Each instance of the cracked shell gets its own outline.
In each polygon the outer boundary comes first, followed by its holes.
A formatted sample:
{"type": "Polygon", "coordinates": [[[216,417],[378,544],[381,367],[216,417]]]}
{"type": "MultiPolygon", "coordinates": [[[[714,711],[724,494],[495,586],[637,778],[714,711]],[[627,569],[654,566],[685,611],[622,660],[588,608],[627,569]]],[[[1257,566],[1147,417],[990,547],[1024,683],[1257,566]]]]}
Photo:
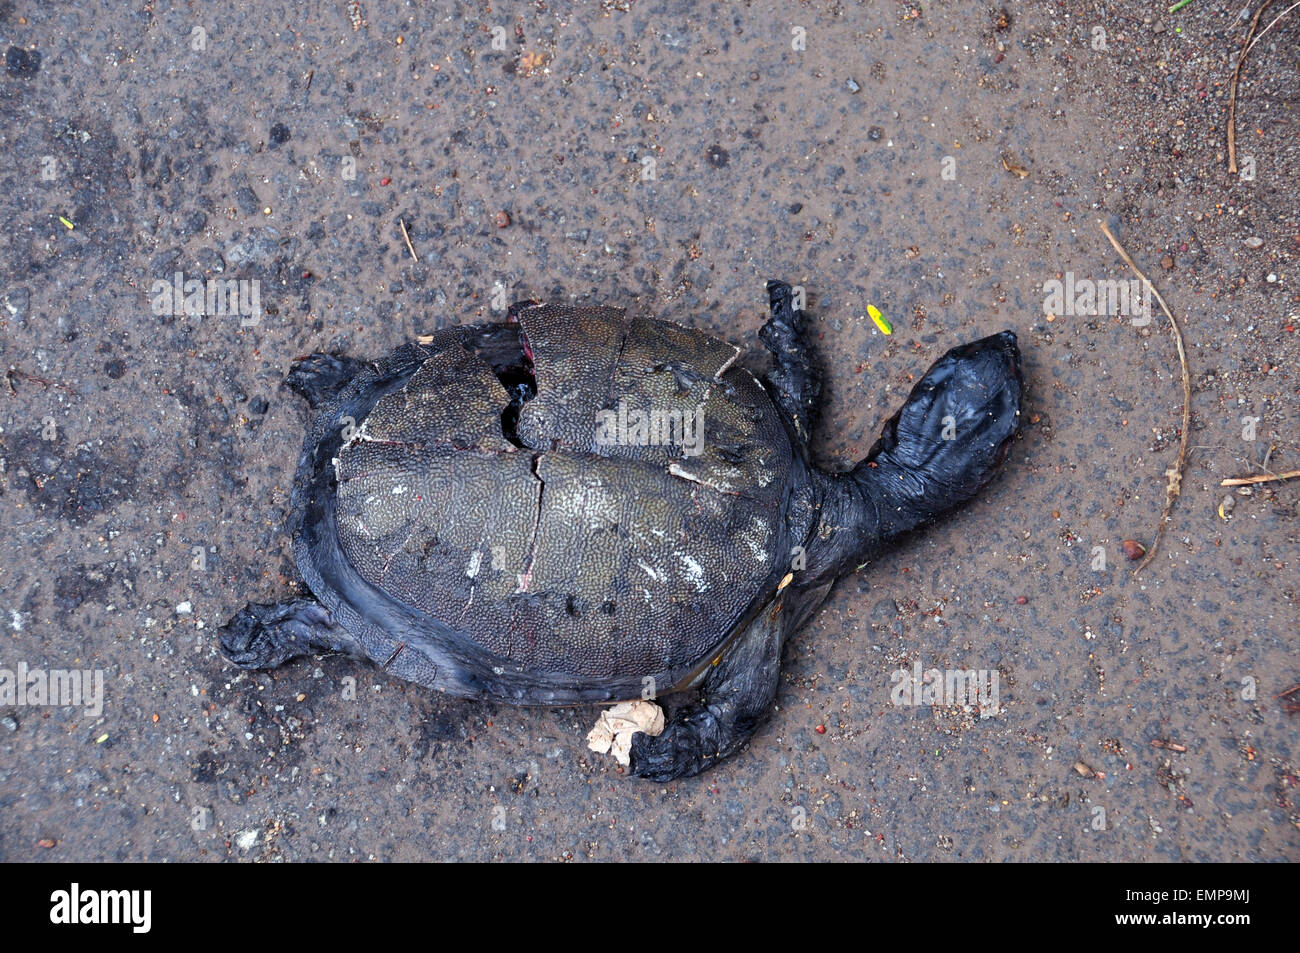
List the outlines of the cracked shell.
{"type": "Polygon", "coordinates": [[[686,685],[763,605],[785,573],[781,523],[791,485],[792,447],[777,410],[753,374],[733,366],[740,349],[695,330],[610,309],[529,305],[512,308],[510,324],[448,328],[363,370],[319,414],[309,434],[295,489],[294,552],[312,590],[360,640],[365,653],[394,674],[461,695],[491,695],[526,704],[636,698],[649,683],[663,693],[686,685]],[[421,630],[459,645],[462,672],[452,673],[421,650],[421,630]]]}

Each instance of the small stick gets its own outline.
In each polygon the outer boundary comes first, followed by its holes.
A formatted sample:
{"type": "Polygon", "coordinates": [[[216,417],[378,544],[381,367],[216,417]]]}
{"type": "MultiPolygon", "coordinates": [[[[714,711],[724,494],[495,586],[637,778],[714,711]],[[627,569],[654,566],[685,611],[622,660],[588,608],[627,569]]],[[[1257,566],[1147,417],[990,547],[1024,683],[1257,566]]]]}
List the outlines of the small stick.
{"type": "Polygon", "coordinates": [[[1101,229],[1120,256],[1138,276],[1156,299],[1169,321],[1175,341],[1181,369],[1184,400],[1182,418],[1182,431],[1178,456],[1174,465],[1165,471],[1167,479],[1165,504],[1152,545],[1141,562],[1132,572],[1135,576],[1154,558],[1165,530],[1174,500],[1179,494],[1188,451],[1190,434],[1191,392],[1190,375],[1182,335],[1176,320],[1157,289],[1136,265],[1106,225],[1099,221],[1101,229]]]}
{"type": "Polygon", "coordinates": [[[1246,45],[1236,64],[1231,82],[1229,110],[1227,124],[1227,137],[1229,157],[1229,173],[1237,174],[1235,140],[1235,108],[1239,76],[1244,60],[1252,45],[1250,41],[1254,34],[1260,18],[1264,12],[1275,0],[1265,0],[1252,19],[1246,38],[1246,45]]]}
{"type": "Polygon", "coordinates": [[[1246,49],[1244,55],[1249,53],[1253,46],[1257,44],[1273,27],[1290,12],[1300,6],[1300,2],[1294,3],[1275,18],[1252,40],[1246,49]]]}
{"type": "Polygon", "coordinates": [[[418,263],[419,259],[415,252],[405,225],[402,219],[399,218],[399,224],[406,244],[413,260],[418,263]]]}
{"type": "Polygon", "coordinates": [[[1278,474],[1259,475],[1247,477],[1225,479],[1221,481],[1220,486],[1243,486],[1290,479],[1300,477],[1300,469],[1278,474]]]}
{"type": "Polygon", "coordinates": [[[46,387],[54,387],[65,391],[69,393],[73,393],[72,389],[66,385],[50,381],[46,379],[29,374],[16,367],[11,365],[5,375],[10,396],[17,396],[17,390],[13,383],[15,379],[29,380],[46,387]]]}
{"type": "Polygon", "coordinates": [[[1002,155],[1001,160],[1004,169],[1023,179],[1029,175],[1029,170],[1013,161],[1009,162],[1006,155],[1002,155]]]}

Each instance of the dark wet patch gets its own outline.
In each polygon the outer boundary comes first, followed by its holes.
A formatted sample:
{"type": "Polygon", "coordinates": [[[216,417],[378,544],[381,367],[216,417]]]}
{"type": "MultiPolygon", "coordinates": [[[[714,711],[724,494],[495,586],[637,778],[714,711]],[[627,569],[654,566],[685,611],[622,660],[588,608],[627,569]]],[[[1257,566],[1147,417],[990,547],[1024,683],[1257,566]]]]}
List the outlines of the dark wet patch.
{"type": "Polygon", "coordinates": [[[56,576],[53,588],[53,601],[56,608],[66,611],[74,610],[86,603],[95,604],[122,601],[128,604],[132,602],[131,596],[135,589],[136,573],[116,562],[95,565],[79,565],[56,576]]]}
{"type": "Polygon", "coordinates": [[[29,51],[16,46],[12,46],[5,52],[6,72],[10,75],[24,78],[33,76],[41,69],[42,57],[40,51],[29,51]]]}
{"type": "Polygon", "coordinates": [[[452,703],[440,705],[425,713],[418,723],[415,741],[410,748],[414,761],[436,760],[447,745],[461,741],[467,736],[466,721],[467,714],[462,704],[452,703]]]}
{"type": "Polygon", "coordinates": [[[224,771],[226,766],[212,750],[203,753],[198,759],[190,764],[191,780],[196,783],[214,783],[224,771]]]}
{"type": "Polygon", "coordinates": [[[84,446],[70,450],[59,440],[46,442],[37,434],[8,437],[0,446],[9,460],[11,483],[21,489],[39,513],[52,515],[80,524],[106,512],[122,503],[136,498],[138,490],[138,463],[143,455],[137,447],[115,448],[110,455],[101,455],[84,446]]]}

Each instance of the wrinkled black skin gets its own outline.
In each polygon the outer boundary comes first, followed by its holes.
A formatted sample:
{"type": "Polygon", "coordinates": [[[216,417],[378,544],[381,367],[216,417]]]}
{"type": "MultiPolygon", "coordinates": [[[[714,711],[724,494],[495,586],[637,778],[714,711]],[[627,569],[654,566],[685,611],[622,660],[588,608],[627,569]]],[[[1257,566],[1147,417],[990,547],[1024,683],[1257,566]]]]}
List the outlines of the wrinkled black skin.
{"type": "MultiPolygon", "coordinates": [[[[698,700],[679,709],[659,736],[635,734],[631,751],[631,774],[662,782],[699,773],[741,748],[772,710],[778,690],[781,653],[785,639],[802,625],[828,594],[836,578],[867,562],[902,535],[974,496],[995,474],[1017,432],[1023,385],[1015,336],[1010,330],[952,349],[925,374],[863,462],[845,473],[825,473],[809,462],[808,436],[820,394],[820,382],[804,332],[805,313],[793,308],[791,288],[782,282],[768,281],[771,316],[759,336],[774,358],[767,389],[782,412],[795,450],[784,526],[786,549],[802,545],[807,563],[778,591],[783,567],[774,567],[771,590],[757,598],[727,644],[697,682],[698,700]]],[[[374,657],[364,640],[364,625],[378,624],[383,631],[417,644],[439,674],[438,689],[467,697],[489,697],[518,704],[597,702],[638,696],[636,676],[576,692],[542,673],[494,673],[490,660],[441,622],[424,617],[374,589],[353,587],[332,611],[311,599],[247,606],[220,631],[223,649],[236,665],[269,669],[303,653],[331,651],[374,657]]],[[[310,465],[336,450],[326,442],[313,447],[310,435],[294,492],[295,532],[333,525],[321,516],[333,502],[322,467],[310,465]]],[[[364,365],[353,359],[317,354],[296,363],[285,383],[317,407],[339,392],[364,365]]],[[[342,557],[329,533],[312,542],[308,577],[342,557]]],[[[415,364],[357,402],[358,421],[381,395],[401,386],[415,364]]],[[[503,336],[502,352],[516,351],[505,324],[480,333],[503,336]]],[[[394,673],[431,684],[423,671],[398,671],[394,673]]],[[[520,389],[511,408],[532,396],[520,389]]]]}
{"type": "Polygon", "coordinates": [[[659,736],[634,735],[631,751],[632,774],[661,782],[699,773],[742,747],[771,711],[777,695],[782,642],[807,620],[828,594],[836,578],[873,559],[901,536],[973,497],[995,474],[1018,431],[1023,382],[1015,336],[1010,330],[953,349],[940,359],[913,389],[906,403],[888,422],[865,460],[844,474],[829,474],[810,466],[806,440],[821,388],[803,331],[804,313],[791,308],[791,288],[779,282],[767,283],[773,315],[759,336],[773,354],[775,367],[767,378],[775,402],[784,410],[809,491],[792,498],[791,522],[801,523],[800,507],[809,506],[820,515],[804,545],[808,563],[776,601],[777,610],[761,614],[701,685],[699,703],[678,713],[659,736]],[[951,439],[945,439],[945,418],[952,416],[951,439]]]}

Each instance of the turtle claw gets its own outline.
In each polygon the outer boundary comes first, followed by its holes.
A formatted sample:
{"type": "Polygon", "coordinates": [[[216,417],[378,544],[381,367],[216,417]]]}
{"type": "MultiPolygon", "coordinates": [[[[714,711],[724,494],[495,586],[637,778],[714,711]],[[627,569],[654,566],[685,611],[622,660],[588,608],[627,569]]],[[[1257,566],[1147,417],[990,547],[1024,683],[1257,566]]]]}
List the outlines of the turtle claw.
{"type": "Polygon", "coordinates": [[[812,361],[811,352],[805,332],[806,313],[795,308],[793,288],[785,282],[769,280],[766,285],[771,313],[768,321],[760,328],[759,339],[773,355],[773,368],[765,377],[773,392],[773,400],[786,412],[798,434],[806,441],[812,416],[821,392],[820,380],[812,361]]]}
{"type": "Polygon", "coordinates": [[[292,602],[267,604],[249,604],[218,631],[222,650],[233,663],[247,669],[268,669],[278,667],[293,658],[316,651],[352,651],[352,639],[346,630],[336,625],[329,611],[313,600],[297,600],[292,602]]]}
{"type": "Polygon", "coordinates": [[[657,736],[641,733],[633,735],[630,753],[630,770],[632,775],[658,782],[665,782],[696,775],[739,748],[748,739],[749,731],[729,744],[726,739],[727,734],[716,713],[707,707],[692,710],[683,717],[676,718],[657,736]]]}
{"type": "Polygon", "coordinates": [[[295,361],[283,383],[306,399],[312,408],[317,407],[335,394],[364,367],[364,362],[351,358],[322,353],[313,353],[295,361]]]}
{"type": "Polygon", "coordinates": [[[660,782],[696,775],[741,749],[769,715],[777,695],[782,644],[790,620],[780,601],[763,609],[738,640],[720,654],[702,684],[700,702],[679,711],[657,737],[642,733],[633,735],[630,753],[630,770],[633,775],[660,782]]]}

